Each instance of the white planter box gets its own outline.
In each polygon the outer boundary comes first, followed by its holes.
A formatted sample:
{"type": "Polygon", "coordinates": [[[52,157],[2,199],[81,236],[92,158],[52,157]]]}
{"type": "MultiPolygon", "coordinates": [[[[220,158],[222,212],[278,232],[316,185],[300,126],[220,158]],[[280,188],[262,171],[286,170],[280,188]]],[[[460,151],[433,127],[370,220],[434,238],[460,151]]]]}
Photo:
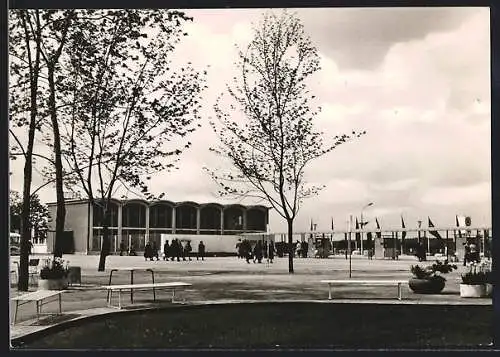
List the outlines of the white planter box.
{"type": "Polygon", "coordinates": [[[470,284],[460,284],[460,296],[466,298],[479,298],[486,297],[487,295],[486,288],[486,284],[468,285],[470,284]]]}

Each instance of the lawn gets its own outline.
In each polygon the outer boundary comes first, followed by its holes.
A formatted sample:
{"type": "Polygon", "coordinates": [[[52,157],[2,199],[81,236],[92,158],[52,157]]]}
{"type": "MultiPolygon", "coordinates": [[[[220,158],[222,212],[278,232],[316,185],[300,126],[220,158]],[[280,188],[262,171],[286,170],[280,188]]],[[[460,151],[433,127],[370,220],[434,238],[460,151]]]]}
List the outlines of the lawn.
{"type": "Polygon", "coordinates": [[[300,348],[353,349],[366,348],[370,349],[403,348],[416,349],[431,348],[468,348],[475,349],[490,344],[493,320],[493,307],[489,305],[476,306],[401,304],[344,304],[299,302],[275,303],[264,302],[251,304],[243,303],[237,304],[174,307],[161,310],[139,311],[111,315],[92,320],[79,322],[74,325],[43,336],[27,338],[17,347],[28,349],[172,349],[182,348],[205,349],[233,348],[240,349],[256,348],[277,349],[300,348]]]}

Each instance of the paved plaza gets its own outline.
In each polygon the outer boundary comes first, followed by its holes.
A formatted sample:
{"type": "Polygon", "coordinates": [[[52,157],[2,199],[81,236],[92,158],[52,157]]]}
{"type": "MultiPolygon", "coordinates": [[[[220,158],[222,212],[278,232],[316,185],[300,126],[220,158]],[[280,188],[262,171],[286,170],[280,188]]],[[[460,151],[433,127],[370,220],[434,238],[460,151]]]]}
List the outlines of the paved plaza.
{"type": "MultiPolygon", "coordinates": [[[[82,267],[82,284],[72,286],[62,294],[63,316],[42,318],[37,322],[34,303],[23,305],[18,312],[18,324],[11,326],[11,337],[16,338],[44,329],[64,321],[84,318],[88,316],[127,311],[138,308],[151,308],[159,305],[173,308],[187,304],[206,304],[269,301],[313,301],[326,303],[403,304],[457,304],[492,305],[492,299],[468,299],[460,298],[459,291],[460,274],[465,268],[459,265],[459,269],[447,275],[447,282],[442,294],[430,295],[413,294],[406,285],[403,290],[403,301],[397,301],[397,287],[375,286],[334,286],[332,293],[333,300],[328,300],[328,287],[319,281],[325,279],[349,279],[349,261],[342,256],[326,259],[294,259],[295,275],[288,274],[288,258],[276,258],[273,264],[257,264],[233,257],[209,257],[204,260],[180,261],[145,261],[143,257],[115,256],[107,257],[106,272],[97,272],[99,256],[65,255],[63,259],[68,260],[70,265],[82,267]],[[118,310],[106,307],[106,291],[101,287],[109,283],[110,269],[122,267],[151,268],[155,270],[155,282],[165,282],[178,281],[192,283],[190,287],[176,293],[178,304],[170,303],[171,294],[167,291],[157,291],[157,304],[152,304],[152,293],[148,291],[134,292],[134,306],[130,305],[129,293],[122,297],[126,309],[118,310]]],[[[414,257],[404,255],[398,260],[369,260],[365,257],[352,256],[352,279],[399,279],[406,280],[410,278],[410,265],[418,263],[414,257]]],[[[130,282],[130,274],[126,272],[114,272],[112,284],[126,284],[130,282]]],[[[139,270],[134,274],[134,283],[151,283],[151,273],[139,270]]],[[[43,306],[44,312],[56,312],[58,307],[56,302],[43,306]]],[[[18,292],[14,284],[11,287],[11,296],[16,296],[18,292]]],[[[34,284],[29,291],[38,289],[34,284]]],[[[14,306],[11,301],[11,313],[14,306]]]]}

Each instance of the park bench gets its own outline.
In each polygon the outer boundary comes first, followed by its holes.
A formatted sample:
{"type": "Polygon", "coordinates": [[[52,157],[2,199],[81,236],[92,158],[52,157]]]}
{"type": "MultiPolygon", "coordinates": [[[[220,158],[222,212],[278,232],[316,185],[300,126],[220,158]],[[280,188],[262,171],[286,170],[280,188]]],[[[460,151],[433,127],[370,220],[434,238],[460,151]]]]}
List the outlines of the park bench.
{"type": "MultiPolygon", "coordinates": [[[[17,284],[19,277],[18,279],[19,271],[19,263],[16,261],[12,261],[10,267],[10,278],[12,278],[12,274],[16,275],[15,276],[15,283],[17,284]]],[[[11,282],[12,284],[12,281],[11,282]]]]}
{"type": "Polygon", "coordinates": [[[166,282],[164,283],[159,283],[137,284],[112,285],[102,286],[108,291],[107,302],[108,307],[113,307],[121,309],[121,291],[125,290],[126,291],[130,290],[131,294],[135,290],[146,290],[153,289],[153,300],[156,301],[156,297],[155,290],[172,290],[172,304],[175,299],[175,289],[190,286],[193,284],[181,282],[166,282]],[[112,305],[112,296],[114,291],[118,291],[118,306],[112,305]]]}
{"type": "MultiPolygon", "coordinates": [[[[52,297],[57,296],[59,303],[59,314],[63,313],[62,312],[61,296],[64,290],[39,290],[34,292],[28,293],[13,297],[12,300],[16,302],[13,324],[15,324],[17,320],[18,307],[27,303],[31,302],[35,302],[36,304],[37,319],[39,319],[39,316],[42,315],[41,309],[43,305],[44,305],[55,300],[47,301],[52,297]]],[[[46,314],[53,314],[51,313],[43,313],[46,314]]]]}
{"type": "Polygon", "coordinates": [[[329,294],[328,299],[330,300],[332,299],[331,290],[332,285],[357,285],[355,286],[364,285],[377,285],[390,286],[397,285],[398,291],[398,300],[402,300],[402,291],[401,286],[404,284],[408,284],[408,280],[371,280],[349,279],[345,279],[343,280],[321,280],[321,283],[327,283],[329,287],[329,294]]]}

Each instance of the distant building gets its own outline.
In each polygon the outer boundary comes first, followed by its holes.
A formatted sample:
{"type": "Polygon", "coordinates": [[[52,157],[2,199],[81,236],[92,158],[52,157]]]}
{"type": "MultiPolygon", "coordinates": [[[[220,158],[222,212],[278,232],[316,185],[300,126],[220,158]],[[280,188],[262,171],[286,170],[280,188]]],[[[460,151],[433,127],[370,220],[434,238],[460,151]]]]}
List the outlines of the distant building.
{"type": "MultiPolygon", "coordinates": [[[[119,252],[122,241],[127,249],[132,245],[136,251],[142,251],[147,242],[155,241],[160,249],[161,234],[167,234],[182,240],[190,240],[195,252],[200,240],[204,241],[207,251],[216,252],[234,251],[234,246],[240,234],[266,232],[269,216],[269,208],[261,205],[246,206],[238,204],[198,203],[190,201],[174,202],[165,200],[150,202],[138,199],[124,200],[112,199],[111,204],[111,222],[110,226],[111,246],[111,252],[119,252]]],[[[103,212],[102,207],[97,203],[91,205],[89,200],[66,200],[65,240],[72,240],[71,246],[75,252],[87,254],[96,254],[100,251],[102,243],[102,230],[103,212]]],[[[55,220],[49,222],[49,233],[47,245],[49,252],[53,252],[54,240],[55,220]]],[[[56,203],[48,203],[49,212],[51,217],[56,217],[56,203]]]]}

